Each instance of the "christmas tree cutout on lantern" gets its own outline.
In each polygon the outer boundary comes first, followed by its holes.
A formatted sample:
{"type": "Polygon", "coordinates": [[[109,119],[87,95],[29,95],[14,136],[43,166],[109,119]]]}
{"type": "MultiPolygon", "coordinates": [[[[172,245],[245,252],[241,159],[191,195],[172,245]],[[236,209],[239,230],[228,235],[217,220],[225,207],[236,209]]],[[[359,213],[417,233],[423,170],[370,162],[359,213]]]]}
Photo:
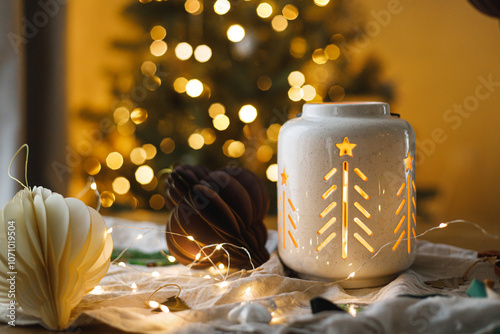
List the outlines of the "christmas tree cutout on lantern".
{"type": "MultiPolygon", "coordinates": [[[[278,204],[280,209],[278,217],[278,226],[281,222],[281,226],[279,229],[279,236],[283,241],[283,249],[286,249],[286,240],[287,234],[296,249],[298,245],[290,229],[288,230],[286,229],[287,223],[286,225],[287,217],[290,224],[294,231],[297,230],[297,226],[291,215],[292,214],[295,213],[296,209],[289,196],[287,199],[285,190],[283,190],[278,200],[278,204]],[[286,210],[287,204],[291,210],[291,214],[286,214],[286,210]]],[[[281,184],[287,187],[287,181],[289,177],[284,168],[283,171],[280,175],[281,177],[281,184]]]]}

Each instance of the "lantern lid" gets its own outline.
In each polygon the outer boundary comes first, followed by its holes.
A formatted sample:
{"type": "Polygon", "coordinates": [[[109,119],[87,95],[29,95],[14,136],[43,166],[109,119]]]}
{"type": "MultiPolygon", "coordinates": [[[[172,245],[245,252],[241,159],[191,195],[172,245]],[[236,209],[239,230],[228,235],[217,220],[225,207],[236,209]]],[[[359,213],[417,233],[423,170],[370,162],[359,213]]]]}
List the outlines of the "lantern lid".
{"type": "Polygon", "coordinates": [[[321,117],[342,116],[346,117],[353,116],[390,116],[390,109],[389,104],[381,102],[335,102],[331,103],[321,103],[305,104],[303,107],[303,117],[321,117]]]}

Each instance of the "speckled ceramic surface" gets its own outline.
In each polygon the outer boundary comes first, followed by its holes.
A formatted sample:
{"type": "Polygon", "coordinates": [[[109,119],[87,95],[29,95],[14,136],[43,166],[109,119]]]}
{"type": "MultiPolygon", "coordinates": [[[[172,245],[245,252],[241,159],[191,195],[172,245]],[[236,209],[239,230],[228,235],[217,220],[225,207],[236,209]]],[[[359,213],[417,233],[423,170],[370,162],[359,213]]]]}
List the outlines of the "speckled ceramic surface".
{"type": "Polygon", "coordinates": [[[334,281],[347,277],[369,259],[384,244],[393,241],[349,280],[342,283],[345,287],[364,287],[384,284],[411,265],[415,257],[416,207],[415,166],[415,135],[410,123],[390,115],[388,104],[376,102],[304,104],[302,116],[286,122],[280,131],[278,145],[278,208],[279,254],[284,263],[303,277],[334,281]]]}

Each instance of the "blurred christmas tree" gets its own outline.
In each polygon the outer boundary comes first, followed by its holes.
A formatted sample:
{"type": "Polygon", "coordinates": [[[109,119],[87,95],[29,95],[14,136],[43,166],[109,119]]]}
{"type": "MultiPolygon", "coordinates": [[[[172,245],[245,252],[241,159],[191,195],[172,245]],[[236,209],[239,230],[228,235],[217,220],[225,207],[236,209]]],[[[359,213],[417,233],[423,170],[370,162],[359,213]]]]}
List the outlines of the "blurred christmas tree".
{"type": "Polygon", "coordinates": [[[144,30],[143,38],[134,42],[116,42],[115,46],[135,55],[137,63],[133,83],[125,82],[117,74],[115,94],[118,102],[110,117],[118,128],[105,139],[114,151],[105,157],[96,157],[85,171],[94,175],[102,192],[102,203],[105,207],[122,205],[136,207],[161,209],[164,203],[158,189],[158,171],[177,163],[204,164],[214,169],[233,163],[247,167],[268,181],[270,191],[274,191],[277,177],[276,144],[281,124],[298,114],[304,102],[318,102],[350,100],[368,96],[388,102],[392,97],[392,87],[381,80],[381,69],[377,61],[370,57],[362,64],[351,63],[349,52],[361,32],[362,21],[349,1],[309,0],[267,1],[189,0],[152,1],[142,0],[130,5],[124,13],[144,30]],[[92,165],[107,165],[96,173],[92,165]]]}

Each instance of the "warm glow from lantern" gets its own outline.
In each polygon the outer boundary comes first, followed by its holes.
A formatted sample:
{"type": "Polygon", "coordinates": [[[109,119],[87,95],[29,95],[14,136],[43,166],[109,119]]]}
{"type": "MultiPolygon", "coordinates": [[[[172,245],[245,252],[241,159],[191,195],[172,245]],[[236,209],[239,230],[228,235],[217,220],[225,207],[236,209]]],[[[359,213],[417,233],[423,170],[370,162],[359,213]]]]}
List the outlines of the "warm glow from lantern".
{"type": "Polygon", "coordinates": [[[178,59],[183,60],[183,61],[188,59],[192,56],[193,52],[193,49],[191,45],[185,42],[182,42],[178,44],[175,49],[175,54],[178,59]]]}
{"type": "Polygon", "coordinates": [[[298,9],[294,5],[288,4],[283,8],[282,12],[283,16],[288,20],[294,20],[298,17],[299,13],[298,9]]]}
{"type": "Polygon", "coordinates": [[[286,18],[284,16],[280,15],[276,15],[272,20],[271,24],[274,30],[278,32],[281,32],[285,30],[288,26],[288,22],[286,18]]]}
{"type": "Polygon", "coordinates": [[[218,115],[225,114],[225,107],[220,103],[214,103],[212,104],[211,104],[208,110],[210,117],[214,118],[218,115]]]}
{"type": "Polygon", "coordinates": [[[191,79],[193,80],[189,80],[186,85],[186,92],[189,96],[193,97],[197,97],[201,95],[203,91],[204,90],[203,85],[200,81],[196,79],[191,79]]]}
{"type": "Polygon", "coordinates": [[[118,194],[122,195],[127,193],[130,189],[130,183],[126,178],[122,177],[118,177],[116,178],[115,178],[112,184],[113,191],[118,194]]]}
{"type": "Polygon", "coordinates": [[[240,42],[245,36],[245,30],[242,26],[238,24],[234,24],[229,27],[227,31],[227,35],[228,39],[232,42],[240,42]]]}
{"type": "Polygon", "coordinates": [[[250,123],[254,121],[256,119],[257,115],[257,109],[253,106],[248,104],[243,106],[242,106],[240,110],[239,111],[239,117],[242,122],[246,123],[250,123]]]}
{"type": "Polygon", "coordinates": [[[154,56],[158,57],[162,56],[166,52],[168,48],[166,43],[164,41],[158,40],[156,40],[152,42],[150,46],[150,53],[154,56]]]}
{"type": "Polygon", "coordinates": [[[167,33],[165,28],[159,25],[157,25],[152,28],[150,32],[151,38],[154,40],[161,40],[166,37],[166,35],[167,33]]]}
{"type": "Polygon", "coordinates": [[[229,1],[225,0],[217,0],[214,4],[213,8],[214,8],[215,13],[219,15],[223,15],[227,13],[230,10],[231,6],[229,1]]]}
{"type": "Polygon", "coordinates": [[[269,180],[273,182],[277,182],[278,178],[278,168],[277,164],[273,164],[269,166],[266,171],[266,175],[269,180]]]}
{"type": "Polygon", "coordinates": [[[130,154],[130,158],[133,164],[134,163],[136,165],[140,165],[144,163],[146,159],[146,153],[144,149],[139,147],[137,147],[132,150],[130,154]]]}
{"type": "Polygon", "coordinates": [[[204,139],[202,135],[197,133],[194,133],[189,136],[188,141],[189,146],[194,149],[197,150],[201,149],[204,145],[204,139]]]}
{"type": "Polygon", "coordinates": [[[267,18],[271,16],[273,11],[273,10],[272,6],[268,3],[264,2],[259,4],[256,10],[259,17],[263,18],[267,18]]]}
{"type": "Polygon", "coordinates": [[[206,45],[199,45],[194,51],[194,56],[197,61],[201,63],[207,62],[211,57],[212,55],[212,51],[210,47],[206,45]]]}
{"type": "Polygon", "coordinates": [[[121,154],[117,152],[111,152],[106,158],[106,163],[109,168],[113,170],[116,170],[120,168],[123,164],[123,158],[121,154]]]}
{"type": "Polygon", "coordinates": [[[160,148],[165,154],[169,154],[173,152],[175,148],[175,142],[170,138],[165,138],[161,141],[160,146],[160,148]]]}
{"type": "Polygon", "coordinates": [[[216,129],[220,131],[226,130],[228,127],[230,123],[230,122],[229,118],[225,115],[217,115],[213,120],[213,124],[216,129]]]}
{"type": "Polygon", "coordinates": [[[314,2],[317,6],[322,7],[326,6],[329,2],[331,0],[314,0],[314,2]]]}
{"type": "Polygon", "coordinates": [[[173,84],[174,90],[178,93],[184,93],[186,90],[186,86],[188,82],[188,80],[187,79],[183,77],[180,77],[176,79],[173,84]]]}
{"type": "Polygon", "coordinates": [[[288,77],[288,82],[290,85],[291,86],[302,86],[305,82],[305,77],[303,73],[299,71],[294,71],[290,73],[288,77]]]}

